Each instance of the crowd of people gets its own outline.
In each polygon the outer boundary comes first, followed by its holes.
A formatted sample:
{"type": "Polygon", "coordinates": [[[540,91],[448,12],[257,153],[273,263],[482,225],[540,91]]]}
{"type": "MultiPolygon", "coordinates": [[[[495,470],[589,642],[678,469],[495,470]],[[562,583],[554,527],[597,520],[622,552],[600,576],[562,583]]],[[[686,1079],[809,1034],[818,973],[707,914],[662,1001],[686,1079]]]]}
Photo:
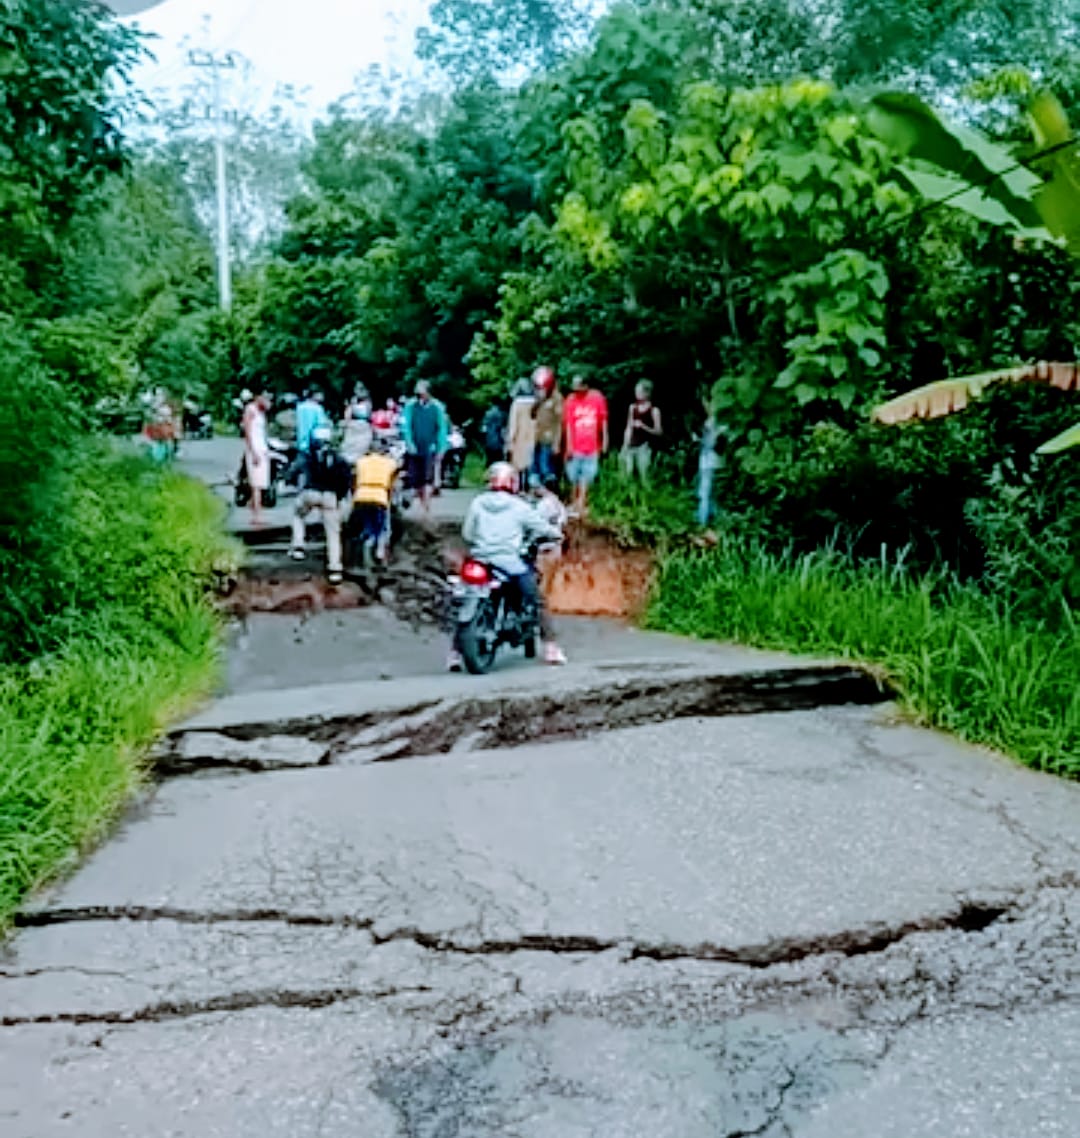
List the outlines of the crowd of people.
{"type": "MultiPolygon", "coordinates": [[[[462,533],[475,557],[485,559],[511,578],[540,614],[545,661],[559,663],[566,661],[540,603],[535,566],[522,559],[526,542],[538,543],[541,557],[557,555],[567,519],[587,514],[589,492],[600,473],[602,459],[612,449],[608,399],[581,373],[572,374],[568,393],[562,393],[554,368],[543,366],[513,388],[508,404],[493,404],[483,418],[482,433],[488,468],[487,489],[471,502],[462,533]],[[564,479],[569,491],[568,505],[560,497],[564,479]]],[[[307,523],[318,516],[325,529],[328,579],[332,585],[342,582],[347,555],[360,567],[388,561],[393,511],[407,485],[423,518],[429,517],[450,430],[448,412],[423,380],[404,404],[391,399],[377,410],[364,386],[358,384],[338,424],[331,419],[320,391],[312,388],[277,417],[295,434],[294,480],[298,490],[292,518],[291,557],[304,559],[307,523]]],[[[652,399],[652,384],[643,379],[636,385],[621,437],[620,459],[626,477],[648,485],[655,452],[664,435],[662,412],[652,399]]],[[[254,524],[262,520],[262,497],[270,483],[269,393],[243,392],[241,423],[254,524]]],[[[702,441],[699,480],[699,520],[705,525],[711,515],[711,484],[719,430],[713,416],[707,415],[702,441]]],[[[461,667],[456,645],[450,653],[450,668],[461,667]]]]}
{"type": "MultiPolygon", "coordinates": [[[[588,491],[599,475],[601,461],[611,448],[608,401],[580,372],[573,375],[567,396],[560,391],[554,369],[544,366],[537,369],[530,380],[523,380],[515,387],[508,408],[493,403],[483,418],[482,428],[488,465],[505,458],[516,471],[523,485],[533,479],[553,490],[562,474],[571,488],[573,514],[583,516],[587,511],[588,491]]],[[[622,438],[621,456],[626,474],[648,483],[653,453],[663,434],[661,411],[652,401],[652,384],[645,379],[636,384],[634,400],[629,409],[622,438]]]]}
{"type": "MultiPolygon", "coordinates": [[[[277,426],[292,437],[295,454],[286,478],[298,487],[292,521],[291,557],[304,560],[307,523],[318,517],[326,533],[328,581],[335,585],[343,579],[346,543],[354,548],[360,563],[387,561],[394,496],[402,481],[407,481],[425,515],[430,513],[430,498],[438,482],[440,463],[446,451],[450,423],[443,403],[433,398],[428,384],[420,382],[413,398],[401,405],[392,399],[376,411],[365,387],[358,385],[346,406],[340,423],[336,425],[327,411],[323,394],[316,387],[305,391],[300,401],[278,413],[277,426]]],[[[268,418],[272,402],[269,392],[242,392],[240,428],[244,443],[244,467],[249,487],[253,526],[262,525],[264,496],[270,486],[272,471],[268,418]]]]}

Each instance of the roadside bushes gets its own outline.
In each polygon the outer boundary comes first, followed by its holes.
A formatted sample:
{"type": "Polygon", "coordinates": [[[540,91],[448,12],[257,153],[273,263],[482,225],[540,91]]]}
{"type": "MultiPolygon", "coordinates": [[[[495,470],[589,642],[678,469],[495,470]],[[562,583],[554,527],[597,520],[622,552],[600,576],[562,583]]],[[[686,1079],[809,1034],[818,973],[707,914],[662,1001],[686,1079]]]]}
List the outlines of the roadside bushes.
{"type": "Polygon", "coordinates": [[[675,551],[664,560],[648,620],[650,627],[701,637],[724,639],[752,646],[860,660],[878,666],[899,687],[904,705],[920,720],[949,730],[968,740],[1001,749],[1034,768],[1080,779],[1080,691],[1075,678],[1080,667],[1080,631],[1067,609],[1056,626],[1028,617],[1002,600],[943,571],[916,576],[900,561],[857,562],[831,548],[806,553],[770,552],[760,546],[726,538],[714,551],[675,551]]]}
{"type": "Polygon", "coordinates": [[[240,555],[223,531],[223,505],[204,487],[100,439],[84,438],[71,404],[11,321],[0,320],[0,928],[22,896],[103,832],[140,779],[142,751],[167,720],[212,686],[217,670],[217,620],[206,594],[215,574],[234,570],[240,555]]]}
{"type": "Polygon", "coordinates": [[[6,587],[44,622],[39,637],[21,636],[20,662],[0,667],[0,929],[24,894],[100,836],[140,781],[144,750],[164,724],[212,688],[218,669],[218,622],[206,594],[213,574],[234,568],[239,557],[221,528],[223,508],[206,488],[176,474],[153,469],[142,460],[90,446],[60,477],[68,510],[50,519],[48,538],[55,544],[46,560],[60,585],[54,606],[42,606],[39,586],[19,594],[10,580],[6,587]],[[26,658],[32,640],[46,640],[49,649],[26,658]]]}

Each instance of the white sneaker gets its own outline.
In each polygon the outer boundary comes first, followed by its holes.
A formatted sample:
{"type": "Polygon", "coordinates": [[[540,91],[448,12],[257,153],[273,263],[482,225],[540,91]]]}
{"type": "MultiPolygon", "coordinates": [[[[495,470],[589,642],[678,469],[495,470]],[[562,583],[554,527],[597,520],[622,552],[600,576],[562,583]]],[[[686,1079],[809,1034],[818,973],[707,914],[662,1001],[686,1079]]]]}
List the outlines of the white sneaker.
{"type": "Polygon", "coordinates": [[[463,669],[463,660],[461,654],[455,650],[451,650],[447,658],[447,670],[450,672],[461,672],[463,669]]]}
{"type": "Polygon", "coordinates": [[[294,547],[289,551],[290,558],[295,561],[299,561],[304,560],[306,555],[304,550],[300,548],[294,547]]]}
{"type": "Polygon", "coordinates": [[[545,663],[552,665],[564,665],[568,662],[565,654],[556,642],[549,642],[544,645],[544,650],[543,654],[545,663]]]}

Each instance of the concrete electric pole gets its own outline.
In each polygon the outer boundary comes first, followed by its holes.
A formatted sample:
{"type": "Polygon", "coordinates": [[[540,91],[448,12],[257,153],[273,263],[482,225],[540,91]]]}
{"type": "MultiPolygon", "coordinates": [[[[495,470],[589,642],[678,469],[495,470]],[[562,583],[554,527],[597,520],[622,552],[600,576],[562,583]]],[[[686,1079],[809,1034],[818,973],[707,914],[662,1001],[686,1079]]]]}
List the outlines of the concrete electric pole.
{"type": "Polygon", "coordinates": [[[225,131],[225,115],[222,99],[221,74],[222,70],[236,70],[237,64],[235,56],[229,52],[218,55],[210,51],[201,50],[189,52],[189,62],[193,67],[209,69],[212,79],[212,108],[210,113],[213,122],[216,163],[217,207],[218,222],[216,244],[220,308],[227,312],[231,309],[232,296],[230,231],[228,203],[228,176],[225,131]]]}

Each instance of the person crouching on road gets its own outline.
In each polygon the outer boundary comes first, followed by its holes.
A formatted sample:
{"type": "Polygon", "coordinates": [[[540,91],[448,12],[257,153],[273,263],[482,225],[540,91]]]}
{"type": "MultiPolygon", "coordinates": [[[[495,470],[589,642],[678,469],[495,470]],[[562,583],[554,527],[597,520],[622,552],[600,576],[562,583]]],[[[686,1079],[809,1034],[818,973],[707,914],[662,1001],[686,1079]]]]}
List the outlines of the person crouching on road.
{"type": "Polygon", "coordinates": [[[348,497],[351,489],[352,472],[348,464],[331,446],[332,431],[327,427],[319,426],[314,429],[308,453],[308,483],[298,496],[292,524],[292,546],[289,555],[295,560],[303,560],[305,556],[306,519],[314,512],[320,512],[326,538],[328,580],[331,585],[341,584],[343,577],[340,500],[348,497]]]}
{"type": "MultiPolygon", "coordinates": [[[[496,569],[507,577],[510,585],[517,588],[522,602],[535,608],[539,622],[545,662],[555,665],[566,664],[566,658],[556,641],[553,627],[543,604],[535,571],[524,559],[523,553],[531,543],[561,540],[561,531],[547,524],[536,509],[517,493],[517,473],[510,463],[498,462],[489,469],[487,477],[488,490],[472,500],[461,531],[473,558],[496,569]]],[[[449,671],[460,671],[463,663],[459,648],[455,641],[448,660],[449,671]]]]}
{"type": "Polygon", "coordinates": [[[371,451],[360,458],[355,467],[353,500],[354,506],[351,524],[360,544],[360,562],[367,565],[371,552],[378,563],[386,564],[391,528],[390,510],[394,484],[399,472],[398,464],[389,453],[389,445],[386,439],[379,437],[374,440],[371,451]]]}

